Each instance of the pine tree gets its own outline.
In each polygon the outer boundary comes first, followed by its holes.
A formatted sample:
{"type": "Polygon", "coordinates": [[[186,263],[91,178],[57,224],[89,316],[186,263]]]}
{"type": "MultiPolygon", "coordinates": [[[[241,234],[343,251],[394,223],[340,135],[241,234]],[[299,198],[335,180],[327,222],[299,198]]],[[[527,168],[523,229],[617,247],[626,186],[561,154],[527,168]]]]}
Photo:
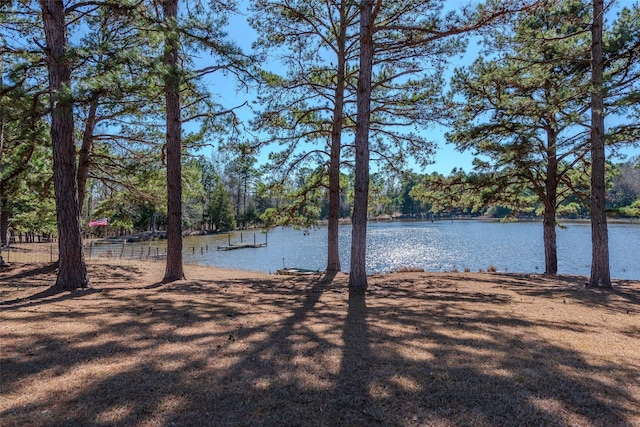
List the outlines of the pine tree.
{"type": "Polygon", "coordinates": [[[179,60],[180,38],[177,26],[178,6],[178,0],[163,0],[163,26],[165,38],[165,49],[164,60],[166,69],[165,80],[166,120],[166,151],[167,173],[167,250],[166,267],[163,282],[171,282],[184,278],[184,273],[182,255],[182,179],[182,136],[180,95],[181,71],[178,64],[179,60]]]}
{"type": "Polygon", "coordinates": [[[604,0],[593,0],[593,22],[591,28],[591,80],[592,84],[591,105],[591,194],[590,201],[591,205],[592,255],[591,275],[589,283],[589,287],[611,287],[606,209],[605,164],[604,94],[603,85],[604,62],[603,51],[603,42],[604,0]]]}
{"type": "Polygon", "coordinates": [[[556,214],[560,205],[571,197],[586,198],[580,182],[585,180],[587,176],[573,173],[579,165],[584,163],[588,153],[588,140],[584,133],[578,132],[585,119],[587,88],[584,83],[586,73],[582,65],[586,56],[583,27],[587,25],[588,10],[575,2],[552,8],[542,8],[513,17],[503,31],[485,35],[487,50],[501,52],[488,60],[480,58],[473,65],[456,70],[452,80],[453,96],[460,95],[465,99],[458,104],[454,114],[453,129],[447,136],[461,150],[471,150],[481,155],[475,162],[476,174],[466,179],[467,190],[481,194],[482,207],[492,204],[508,207],[514,216],[523,211],[532,208],[530,194],[535,195],[534,200],[543,206],[543,221],[546,274],[557,274],[556,214]]]}
{"type": "Polygon", "coordinates": [[[40,0],[46,40],[46,53],[48,65],[51,114],[51,135],[53,146],[54,185],[58,231],[59,263],[58,275],[54,286],[54,290],[70,290],[89,287],[89,283],[82,245],[76,175],[76,153],[74,139],[73,101],[71,95],[71,70],[68,58],[67,34],[64,5],[61,1],[51,0],[40,0]]]}

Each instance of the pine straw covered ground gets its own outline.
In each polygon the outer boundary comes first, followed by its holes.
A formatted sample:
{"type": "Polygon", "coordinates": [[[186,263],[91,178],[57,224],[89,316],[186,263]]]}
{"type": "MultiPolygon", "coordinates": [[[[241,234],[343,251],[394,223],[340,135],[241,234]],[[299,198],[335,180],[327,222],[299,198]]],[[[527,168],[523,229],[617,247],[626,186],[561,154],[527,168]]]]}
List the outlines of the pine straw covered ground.
{"type": "Polygon", "coordinates": [[[483,273],[400,273],[371,277],[366,299],[349,298],[344,274],[328,287],[318,283],[317,278],[294,278],[186,266],[187,280],[162,285],[163,263],[91,264],[92,291],[47,295],[45,291],[55,280],[55,270],[47,265],[13,266],[0,274],[0,317],[1,373],[0,422],[2,426],[321,426],[640,426],[640,282],[617,282],[614,291],[584,289],[585,278],[483,273]]]}

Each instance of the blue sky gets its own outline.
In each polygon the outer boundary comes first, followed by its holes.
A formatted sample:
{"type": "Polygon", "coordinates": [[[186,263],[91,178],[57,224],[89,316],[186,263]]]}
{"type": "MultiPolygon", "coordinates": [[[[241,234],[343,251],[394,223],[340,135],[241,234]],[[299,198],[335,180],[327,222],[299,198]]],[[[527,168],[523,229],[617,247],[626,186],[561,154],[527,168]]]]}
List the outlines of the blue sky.
{"type": "MultiPolygon", "coordinates": [[[[434,158],[435,163],[417,171],[421,173],[431,173],[435,171],[447,175],[455,167],[470,171],[473,156],[469,153],[461,153],[455,150],[453,146],[445,143],[444,136],[446,129],[434,126],[426,131],[433,140],[437,141],[439,147],[434,158]]],[[[253,99],[253,93],[238,92],[234,81],[221,75],[210,76],[211,91],[221,96],[219,100],[225,107],[237,106],[248,100],[253,99]]],[[[247,16],[235,16],[230,21],[228,31],[229,37],[246,52],[250,52],[252,43],[256,37],[256,32],[246,23],[247,16]]],[[[475,53],[459,58],[451,58],[451,68],[468,64],[475,58],[475,53]]],[[[447,1],[447,6],[461,5],[469,2],[461,0],[447,1]]],[[[249,119],[251,115],[248,109],[239,115],[244,119],[249,119]]],[[[268,153],[264,151],[261,155],[261,161],[266,161],[268,153]]],[[[471,48],[475,47],[475,44],[470,43],[471,48]]],[[[242,1],[238,3],[247,3],[242,1]]]]}
{"type": "MultiPolygon", "coordinates": [[[[468,172],[472,170],[473,155],[469,152],[460,153],[450,144],[446,143],[444,136],[447,129],[438,126],[434,126],[426,131],[432,140],[437,142],[438,148],[433,159],[434,163],[423,169],[415,169],[421,173],[429,173],[436,172],[447,175],[455,168],[460,168],[468,172]]],[[[250,93],[236,91],[236,86],[234,81],[221,75],[211,76],[211,90],[220,95],[220,102],[226,107],[237,106],[248,100],[253,99],[254,95],[250,93]]],[[[236,16],[231,19],[228,30],[229,38],[239,45],[245,52],[250,52],[252,43],[256,37],[256,33],[246,22],[246,16],[236,16]]],[[[470,64],[478,55],[478,40],[470,40],[465,56],[450,58],[450,70],[470,64]]],[[[454,9],[468,3],[466,0],[447,0],[445,7],[454,9]]],[[[640,154],[639,149],[630,148],[623,151],[626,155],[631,156],[640,154]]],[[[241,119],[249,119],[251,115],[248,109],[240,114],[241,119]]],[[[261,155],[261,161],[266,161],[268,153],[264,151],[261,155]]],[[[241,5],[247,2],[239,1],[241,5]]]]}

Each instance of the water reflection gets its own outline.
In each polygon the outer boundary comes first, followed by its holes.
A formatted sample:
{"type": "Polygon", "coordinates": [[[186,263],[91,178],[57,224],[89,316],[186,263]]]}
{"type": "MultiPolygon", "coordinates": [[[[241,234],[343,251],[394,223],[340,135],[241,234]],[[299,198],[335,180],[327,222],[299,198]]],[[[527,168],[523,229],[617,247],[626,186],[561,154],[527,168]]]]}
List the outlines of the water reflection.
{"type": "MultiPolygon", "coordinates": [[[[386,272],[407,267],[418,267],[427,271],[484,270],[492,266],[499,271],[534,273],[544,273],[543,231],[541,222],[502,223],[491,221],[466,221],[406,222],[371,223],[368,228],[367,269],[369,273],[386,272]]],[[[284,266],[323,270],[326,265],[327,228],[320,227],[306,231],[284,228],[271,229],[267,236],[259,231],[245,231],[242,235],[243,242],[269,242],[266,248],[217,251],[216,246],[240,242],[240,234],[189,237],[184,240],[185,262],[242,270],[272,272],[284,266]]],[[[640,279],[640,224],[609,224],[611,276],[618,279],[640,279]]],[[[561,274],[589,275],[591,259],[590,224],[586,223],[565,223],[568,229],[557,229],[558,245],[558,269],[561,274]]],[[[350,226],[341,226],[340,231],[340,254],[343,271],[349,271],[350,226]]]]}

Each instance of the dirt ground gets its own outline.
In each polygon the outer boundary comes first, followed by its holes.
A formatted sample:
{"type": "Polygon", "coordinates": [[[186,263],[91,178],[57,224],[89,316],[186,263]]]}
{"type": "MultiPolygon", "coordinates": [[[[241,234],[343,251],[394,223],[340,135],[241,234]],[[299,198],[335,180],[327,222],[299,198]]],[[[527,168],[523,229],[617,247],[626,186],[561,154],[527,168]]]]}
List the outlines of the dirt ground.
{"type": "Polygon", "coordinates": [[[0,273],[0,425],[4,426],[456,426],[640,426],[640,282],[616,281],[613,291],[586,289],[584,277],[478,273],[396,273],[371,277],[365,298],[349,297],[346,275],[338,275],[332,285],[322,285],[317,277],[288,277],[186,265],[186,280],[161,285],[165,264],[106,260],[90,264],[91,290],[53,294],[46,292],[55,280],[55,268],[47,264],[13,265],[0,273]]]}

